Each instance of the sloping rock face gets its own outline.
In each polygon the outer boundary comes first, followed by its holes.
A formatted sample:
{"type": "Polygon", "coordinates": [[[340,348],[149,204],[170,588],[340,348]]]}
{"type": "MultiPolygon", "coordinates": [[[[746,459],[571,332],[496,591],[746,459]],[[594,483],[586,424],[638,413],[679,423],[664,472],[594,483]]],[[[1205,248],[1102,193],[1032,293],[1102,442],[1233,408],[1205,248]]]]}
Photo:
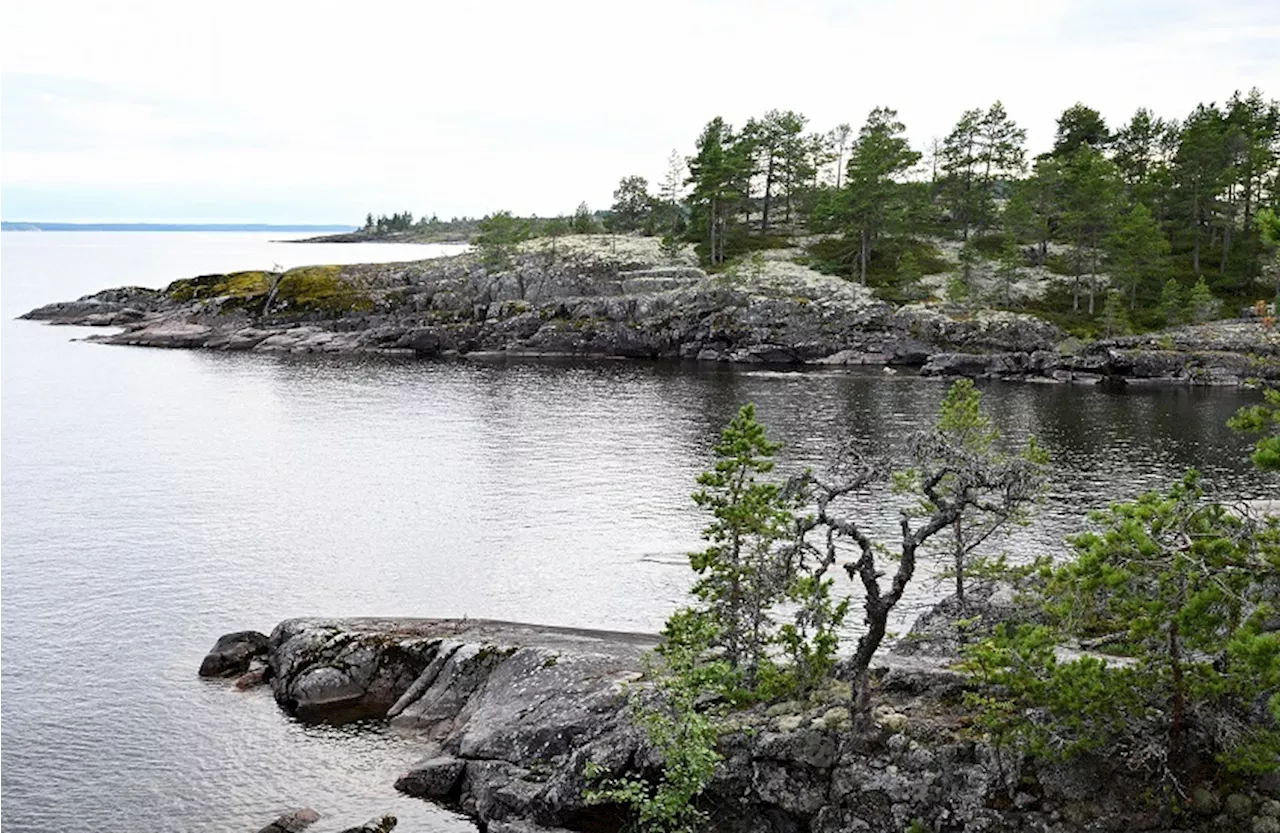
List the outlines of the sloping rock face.
{"type": "MultiPolygon", "coordinates": [[[[617,831],[625,819],[620,807],[585,804],[583,769],[590,760],[614,774],[655,774],[660,763],[631,719],[630,698],[645,696],[641,657],[657,640],[644,635],[558,629],[487,621],[310,619],[283,622],[270,637],[271,683],[278,703],[295,714],[324,719],[379,716],[422,741],[422,757],[396,781],[401,791],[456,807],[492,831],[617,831]]],[[[1054,767],[1038,765],[979,741],[966,729],[961,700],[965,681],[946,666],[954,658],[926,654],[890,657],[876,673],[874,724],[856,732],[850,729],[846,683],[835,682],[809,699],[740,713],[720,746],[726,760],[704,799],[715,831],[726,833],[820,831],[900,831],[918,823],[933,831],[987,831],[991,833],[1168,830],[1159,808],[1141,798],[1150,785],[1100,759],[1054,767]]],[[[1223,809],[1212,802],[1202,816],[1188,815],[1184,829],[1219,829],[1223,809]]],[[[1004,599],[974,599],[997,614],[1004,599]]],[[[1251,807],[1264,807],[1264,796],[1250,795],[1251,807]]]]}
{"type": "MultiPolygon", "coordinates": [[[[650,239],[601,237],[562,240],[554,250],[540,242],[524,246],[507,269],[490,270],[472,254],[415,263],[308,268],[323,281],[324,296],[300,294],[295,304],[270,294],[273,276],[263,272],[207,276],[177,281],[164,290],[110,290],[67,303],[48,305],[23,317],[60,323],[123,326],[123,332],[94,338],[110,344],[299,353],[375,353],[429,356],[476,353],[653,358],[772,364],[891,364],[917,366],[933,353],[1052,350],[1063,334],[1036,318],[995,312],[960,318],[920,305],[898,309],[873,297],[867,289],[786,261],[759,261],[710,276],[689,261],[669,262],[650,239]]],[[[288,285],[290,271],[277,284],[288,285]]]]}

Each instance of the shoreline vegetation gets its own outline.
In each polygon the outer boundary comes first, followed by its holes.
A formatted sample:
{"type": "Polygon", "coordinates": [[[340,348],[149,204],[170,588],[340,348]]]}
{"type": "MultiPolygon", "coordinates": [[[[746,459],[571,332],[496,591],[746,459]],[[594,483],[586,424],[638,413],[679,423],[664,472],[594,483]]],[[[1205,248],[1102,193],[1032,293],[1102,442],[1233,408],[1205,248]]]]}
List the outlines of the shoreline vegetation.
{"type": "Polygon", "coordinates": [[[690,156],[673,151],[656,190],[642,175],[621,178],[610,209],[594,211],[584,202],[572,213],[550,218],[518,217],[502,210],[481,218],[416,218],[409,212],[367,217],[359,231],[329,240],[359,241],[513,243],[525,239],[608,232],[659,237],[673,248],[692,244],[700,266],[714,273],[770,249],[799,249],[803,265],[868,286],[879,299],[898,304],[931,300],[1038,315],[1079,338],[1110,337],[1227,317],[1257,305],[1260,317],[1274,317],[1273,301],[1280,290],[1280,105],[1257,89],[1196,107],[1179,121],[1140,107],[1127,122],[1108,124],[1102,114],[1080,102],[1066,108],[1057,120],[1052,149],[1031,159],[1023,130],[1000,102],[963,112],[949,135],[913,143],[894,109],[876,107],[856,132],[849,124],[814,132],[803,113],[773,109],[737,128],[718,117],[706,123],[690,156]]]}
{"type": "MultiPolygon", "coordinates": [[[[422,757],[395,782],[396,790],[461,811],[486,830],[504,833],[737,833],[852,830],[1011,833],[1089,831],[1274,832],[1280,819],[1280,520],[1207,499],[1192,471],[1180,483],[1090,516],[1061,559],[1020,565],[989,556],[1001,530],[1025,520],[1046,480],[1046,457],[1033,441],[1013,449],[993,430],[972,382],[953,384],[932,427],[918,431],[902,459],[873,459],[848,449],[829,463],[832,475],[770,478],[777,451],[747,404],[725,428],[692,499],[708,516],[703,549],[688,556],[696,578],[687,605],[671,615],[660,637],[480,620],[380,619],[294,619],[280,623],[270,636],[245,631],[221,637],[201,666],[201,676],[233,678],[239,688],[268,684],[282,710],[305,721],[379,720],[422,740],[422,757]],[[905,637],[881,651],[885,618],[912,577],[917,556],[952,565],[957,590],[921,616],[905,637]],[[866,506],[883,499],[887,490],[919,500],[901,513],[901,556],[878,568],[892,542],[862,526],[866,506]],[[851,653],[841,659],[839,625],[858,609],[865,624],[851,653]],[[861,592],[839,599],[828,571],[845,570],[861,592]]],[[[1276,401],[1241,413],[1232,427],[1261,433],[1260,453],[1275,445],[1276,401]]],[[[1275,471],[1277,462],[1264,452],[1257,464],[1275,471]]]]}

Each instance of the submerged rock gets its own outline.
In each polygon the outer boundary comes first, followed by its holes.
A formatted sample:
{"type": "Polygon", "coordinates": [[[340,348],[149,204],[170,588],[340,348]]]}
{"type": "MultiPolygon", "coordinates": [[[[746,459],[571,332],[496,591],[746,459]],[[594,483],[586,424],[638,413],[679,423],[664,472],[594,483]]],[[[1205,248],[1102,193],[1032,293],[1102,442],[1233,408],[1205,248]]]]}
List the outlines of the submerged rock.
{"type": "Polygon", "coordinates": [[[283,815],[259,831],[259,833],[299,833],[320,819],[320,814],[310,807],[293,811],[283,815]]]}
{"type": "Polygon", "coordinates": [[[388,833],[396,827],[398,820],[393,815],[385,815],[369,821],[362,825],[357,826],[344,829],[341,833],[388,833]]]}
{"type": "Polygon", "coordinates": [[[249,672],[251,663],[255,660],[267,656],[268,637],[256,631],[241,631],[221,636],[200,664],[199,675],[203,677],[229,677],[243,675],[249,672]]]}

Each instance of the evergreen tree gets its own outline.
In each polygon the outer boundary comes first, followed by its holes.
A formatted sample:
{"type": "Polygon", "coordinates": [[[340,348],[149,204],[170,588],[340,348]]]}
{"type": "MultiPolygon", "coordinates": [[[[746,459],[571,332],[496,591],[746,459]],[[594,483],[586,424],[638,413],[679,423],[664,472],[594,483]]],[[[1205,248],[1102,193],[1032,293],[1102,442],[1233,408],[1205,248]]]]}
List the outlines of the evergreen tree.
{"type": "Polygon", "coordinates": [[[1220,271],[1226,273],[1238,222],[1244,248],[1243,257],[1246,264],[1240,275],[1240,287],[1247,291],[1258,273],[1264,248],[1254,220],[1261,201],[1270,186],[1273,198],[1275,185],[1280,175],[1280,102],[1264,100],[1259,90],[1254,87],[1246,97],[1235,93],[1227,104],[1225,136],[1228,167],[1228,185],[1225,196],[1226,208],[1218,214],[1223,220],[1220,271]]]}
{"type": "Polygon", "coordinates": [[[654,200],[648,191],[648,180],[641,176],[627,176],[622,179],[613,194],[614,200],[611,212],[610,224],[615,231],[633,231],[646,224],[654,209],[654,200]]]}
{"type": "Polygon", "coordinates": [[[1104,334],[1107,338],[1127,334],[1129,330],[1129,325],[1125,309],[1124,293],[1117,289],[1110,289],[1106,294],[1102,314],[1104,334]]]}
{"type": "Polygon", "coordinates": [[[482,263],[491,270],[507,269],[511,264],[511,257],[516,247],[530,236],[530,229],[527,221],[514,217],[510,211],[499,211],[482,219],[478,225],[478,233],[473,240],[480,252],[482,263]]]}
{"type": "Polygon", "coordinates": [[[698,140],[696,154],[688,160],[689,182],[691,189],[690,202],[692,213],[689,229],[691,237],[705,253],[705,260],[714,267],[725,261],[726,241],[735,217],[737,204],[743,195],[741,185],[743,176],[750,171],[744,169],[742,154],[734,152],[737,139],[731,127],[719,116],[706,125],[698,140]]]}
{"type": "Polygon", "coordinates": [[[1036,264],[1045,265],[1048,255],[1048,245],[1053,232],[1061,221],[1063,189],[1063,166],[1055,157],[1047,156],[1037,159],[1031,176],[1018,186],[1016,193],[1024,195],[1031,212],[1030,232],[1036,243],[1036,264]]]}
{"type": "Polygon", "coordinates": [[[598,233],[599,227],[595,220],[594,216],[586,202],[581,202],[575,211],[570,223],[572,233],[577,234],[591,234],[598,233]]]}
{"type": "Polygon", "coordinates": [[[1217,314],[1218,304],[1202,275],[1190,290],[1187,306],[1187,316],[1193,323],[1203,323],[1212,319],[1217,314]]]}
{"type": "Polygon", "coordinates": [[[1280,297],[1280,215],[1268,207],[1257,211],[1254,220],[1254,224],[1257,230],[1264,264],[1263,270],[1275,272],[1276,284],[1276,294],[1280,297]]]}
{"type": "Polygon", "coordinates": [[[1192,232],[1194,272],[1200,275],[1204,230],[1212,224],[1216,199],[1228,178],[1224,118],[1216,106],[1199,105],[1182,125],[1173,170],[1182,222],[1192,232]]]}
{"type": "MultiPolygon", "coordinates": [[[[1018,126],[1007,114],[1001,102],[996,101],[980,119],[976,136],[977,158],[981,171],[978,181],[980,187],[989,195],[998,181],[1019,176],[1025,168],[1025,145],[1026,131],[1018,126]]],[[[991,201],[989,197],[978,201],[978,233],[980,237],[985,234],[990,214],[991,201]]]]}
{"type": "Polygon", "coordinates": [[[1019,269],[1023,264],[1023,258],[1020,250],[1012,236],[1006,236],[997,257],[994,273],[995,282],[994,293],[999,302],[1006,307],[1012,306],[1012,292],[1013,286],[1017,279],[1019,269]]]}
{"type": "Polygon", "coordinates": [[[1166,326],[1172,326],[1180,322],[1184,316],[1184,310],[1181,286],[1175,278],[1169,278],[1163,285],[1157,310],[1161,319],[1166,326]]]}
{"type": "Polygon", "coordinates": [[[893,230],[901,216],[900,188],[897,179],[919,160],[920,154],[911,149],[904,135],[905,127],[897,119],[897,112],[886,108],[875,108],[870,113],[851,149],[845,185],[841,192],[840,213],[847,235],[857,240],[860,283],[866,284],[867,267],[877,240],[884,232],[893,230]]]}
{"type": "Polygon", "coordinates": [[[714,627],[711,646],[724,649],[725,658],[747,689],[754,689],[768,660],[768,650],[774,630],[772,610],[782,599],[790,579],[783,543],[795,523],[794,505],[776,484],[757,479],[773,470],[772,458],[781,445],[768,441],[765,429],[755,418],[754,406],[748,404],[728,423],[714,449],[717,459],[714,468],[698,477],[699,490],[693,494],[694,503],[712,513],[712,520],[702,532],[709,548],[690,555],[690,564],[699,576],[690,592],[703,604],[705,615],[714,627]]]}
{"type": "Polygon", "coordinates": [[[1120,285],[1127,288],[1129,308],[1135,309],[1139,287],[1153,287],[1158,279],[1159,263],[1169,252],[1169,244],[1163,233],[1156,224],[1147,205],[1138,202],[1128,214],[1121,215],[1107,241],[1107,247],[1112,263],[1113,271],[1120,285]]]}
{"type": "Polygon", "coordinates": [[[979,138],[983,114],[979,109],[965,111],[950,134],[944,139],[940,155],[943,178],[941,185],[941,195],[950,209],[953,221],[961,227],[963,240],[968,241],[971,226],[984,211],[983,204],[990,197],[983,189],[979,176],[981,169],[979,138]]]}
{"type": "Polygon", "coordinates": [[[1073,311],[1079,311],[1081,277],[1087,274],[1088,312],[1091,316],[1095,312],[1096,276],[1102,244],[1114,219],[1118,199],[1119,181],[1114,166],[1089,144],[1082,144],[1063,166],[1063,229],[1072,241],[1074,250],[1073,311]]]}
{"type": "Polygon", "coordinates": [[[958,508],[950,525],[951,568],[957,601],[963,609],[965,603],[967,571],[975,551],[997,533],[1022,520],[1044,485],[1044,466],[1048,459],[1032,440],[1019,454],[1010,456],[998,449],[999,434],[981,408],[981,393],[970,379],[961,379],[951,385],[941,404],[935,431],[919,439],[915,454],[921,468],[912,470],[901,482],[922,496],[924,513],[934,512],[939,506],[954,503],[958,508]]]}
{"type": "Polygon", "coordinates": [[[1074,157],[1083,146],[1100,152],[1108,146],[1111,137],[1105,121],[1099,112],[1080,103],[1066,109],[1058,119],[1052,155],[1064,159],[1074,157]]]}
{"type": "MultiPolygon", "coordinates": [[[[768,234],[772,212],[780,181],[791,179],[798,164],[797,157],[803,152],[800,140],[807,118],[793,111],[769,110],[761,120],[753,119],[748,121],[741,138],[752,150],[752,173],[759,173],[763,178],[763,192],[761,200],[761,234],[768,234]]],[[[788,220],[790,212],[790,195],[795,181],[787,181],[783,192],[787,198],[788,220]]]]}
{"type": "Polygon", "coordinates": [[[1280,561],[1277,527],[1205,500],[1194,471],[1165,494],[1152,493],[1094,515],[1098,530],[1073,538],[1074,558],[1051,572],[1045,594],[1052,626],[999,627],[996,638],[969,652],[968,669],[988,691],[966,699],[981,709],[980,725],[997,737],[1015,740],[1034,755],[1057,760],[1090,750],[1164,777],[1184,796],[1199,764],[1215,760],[1229,773],[1251,774],[1276,770],[1280,754],[1280,635],[1265,624],[1274,616],[1280,561]],[[1116,659],[1110,662],[1095,655],[1059,660],[1054,646],[1065,635],[1086,639],[1116,659]]]}
{"type": "Polygon", "coordinates": [[[1124,183],[1128,199],[1131,203],[1144,202],[1150,204],[1155,202],[1159,172],[1165,163],[1162,157],[1162,147],[1170,126],[1146,108],[1140,108],[1134,114],[1129,123],[1115,134],[1112,145],[1114,162],[1124,183]]]}

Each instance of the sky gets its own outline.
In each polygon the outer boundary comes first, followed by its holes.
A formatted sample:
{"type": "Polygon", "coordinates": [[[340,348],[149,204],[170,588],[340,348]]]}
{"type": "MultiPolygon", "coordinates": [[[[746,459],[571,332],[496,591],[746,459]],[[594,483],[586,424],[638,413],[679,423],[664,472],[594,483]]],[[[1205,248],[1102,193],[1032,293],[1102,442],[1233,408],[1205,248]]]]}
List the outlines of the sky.
{"type": "Polygon", "coordinates": [[[711,0],[456,2],[296,2],[292,0],[193,2],[6,0],[0,8],[0,216],[7,220],[201,222],[362,223],[366,212],[476,216],[503,209],[544,216],[571,212],[580,202],[606,209],[620,177],[637,173],[659,183],[672,150],[688,156],[703,125],[717,114],[738,125],[773,108],[797,110],[820,132],[846,121],[856,129],[874,106],[894,107],[918,149],[947,133],[962,111],[1000,101],[1027,133],[1031,153],[1048,149],[1058,114],[1078,100],[1100,111],[1115,126],[1142,105],[1167,118],[1183,118],[1194,106],[1258,86],[1270,98],[1280,97],[1280,2],[1173,0],[991,0],[790,0],[779,2],[711,0]]]}

